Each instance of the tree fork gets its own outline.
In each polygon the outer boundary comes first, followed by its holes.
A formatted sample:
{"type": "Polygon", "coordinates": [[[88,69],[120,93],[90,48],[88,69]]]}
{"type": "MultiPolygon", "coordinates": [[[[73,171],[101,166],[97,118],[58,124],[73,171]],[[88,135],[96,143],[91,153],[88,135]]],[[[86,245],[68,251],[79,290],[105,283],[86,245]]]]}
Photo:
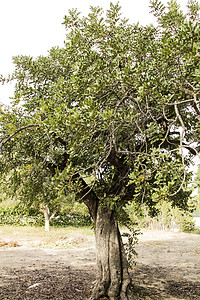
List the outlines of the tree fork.
{"type": "MultiPolygon", "coordinates": [[[[74,181],[78,180],[82,188],[77,194],[77,196],[82,198],[84,203],[88,208],[91,216],[94,222],[95,231],[97,268],[96,283],[90,300],[97,300],[104,296],[108,296],[112,300],[128,300],[128,289],[131,281],[128,269],[128,264],[122,240],[118,226],[116,212],[108,208],[106,204],[100,204],[100,201],[93,190],[86,183],[82,177],[78,173],[72,177],[74,181]]],[[[127,167],[122,160],[113,155],[112,154],[112,159],[114,156],[115,164],[119,164],[124,174],[127,172],[127,167]]]]}

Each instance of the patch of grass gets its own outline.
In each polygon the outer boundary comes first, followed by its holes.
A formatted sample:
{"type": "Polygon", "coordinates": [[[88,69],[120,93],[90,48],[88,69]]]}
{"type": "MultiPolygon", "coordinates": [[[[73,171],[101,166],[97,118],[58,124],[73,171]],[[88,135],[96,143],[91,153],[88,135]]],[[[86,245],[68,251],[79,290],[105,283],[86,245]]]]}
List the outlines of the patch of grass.
{"type": "Polygon", "coordinates": [[[38,241],[38,244],[43,243],[46,245],[54,243],[57,243],[58,240],[65,240],[72,238],[78,241],[79,240],[84,240],[83,238],[84,236],[86,240],[90,240],[92,239],[94,235],[94,231],[92,228],[88,227],[81,227],[79,228],[75,227],[55,228],[51,227],[49,232],[45,232],[44,228],[38,227],[34,227],[28,226],[24,227],[7,225],[1,225],[0,228],[0,239],[20,240],[33,241],[38,241]]]}

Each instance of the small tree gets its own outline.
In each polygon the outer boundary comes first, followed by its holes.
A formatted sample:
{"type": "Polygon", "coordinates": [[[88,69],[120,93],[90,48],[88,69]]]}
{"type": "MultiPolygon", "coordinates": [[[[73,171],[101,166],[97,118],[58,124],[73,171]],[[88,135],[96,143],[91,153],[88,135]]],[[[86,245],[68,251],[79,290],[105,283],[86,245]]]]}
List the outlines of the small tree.
{"type": "Polygon", "coordinates": [[[189,13],[185,16],[175,1],[169,2],[167,8],[159,0],[151,0],[150,4],[152,11],[157,18],[158,26],[150,26],[130,25],[126,19],[121,18],[120,7],[112,4],[104,16],[102,9],[92,7],[88,16],[81,18],[77,10],[71,10],[64,20],[66,31],[65,48],[51,48],[47,57],[34,58],[25,56],[14,57],[16,69],[11,79],[16,80],[16,85],[13,106],[7,110],[2,110],[0,131],[1,149],[1,172],[13,169],[19,174],[20,181],[27,174],[37,182],[37,188],[32,190],[37,196],[43,192],[65,194],[68,189],[76,194],[77,200],[82,200],[88,208],[94,222],[97,252],[97,280],[91,299],[98,299],[102,296],[108,296],[112,299],[128,299],[128,288],[130,281],[127,262],[117,222],[118,216],[128,202],[134,200],[138,208],[143,203],[149,206],[152,215],[156,213],[155,207],[158,202],[165,199],[186,210],[190,191],[187,186],[190,176],[187,170],[191,156],[199,152],[199,121],[200,117],[199,96],[200,57],[199,44],[200,27],[198,16],[198,5],[196,1],[189,1],[189,13]],[[24,174],[19,172],[19,168],[23,169],[24,174]],[[189,153],[185,156],[184,149],[189,153]],[[190,146],[195,142],[195,147],[190,146]],[[38,185],[38,173],[40,181],[38,185]]]}
{"type": "Polygon", "coordinates": [[[45,205],[40,207],[40,211],[44,214],[45,222],[45,231],[49,231],[50,229],[50,220],[54,217],[55,213],[51,214],[50,215],[50,211],[48,205],[45,205]]]}

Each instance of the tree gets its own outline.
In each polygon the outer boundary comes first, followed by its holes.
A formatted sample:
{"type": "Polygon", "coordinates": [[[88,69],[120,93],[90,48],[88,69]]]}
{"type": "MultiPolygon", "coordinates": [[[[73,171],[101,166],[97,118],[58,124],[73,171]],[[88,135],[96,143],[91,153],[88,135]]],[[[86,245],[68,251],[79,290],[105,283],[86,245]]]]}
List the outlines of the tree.
{"type": "Polygon", "coordinates": [[[127,202],[134,201],[139,209],[142,202],[149,206],[152,215],[156,213],[155,206],[159,201],[164,199],[179,207],[186,209],[190,191],[187,186],[190,176],[187,170],[191,157],[199,151],[199,120],[200,116],[199,97],[200,56],[199,47],[199,38],[200,32],[197,2],[191,0],[188,5],[189,13],[185,16],[175,1],[171,1],[166,8],[159,0],[151,0],[150,4],[153,14],[157,17],[158,26],[130,25],[127,20],[122,18],[119,5],[111,5],[105,16],[101,8],[92,7],[87,17],[81,17],[77,10],[71,10],[64,20],[66,31],[65,48],[52,48],[46,57],[41,56],[35,59],[25,56],[14,57],[15,71],[10,80],[16,80],[15,93],[12,108],[2,110],[1,119],[1,166],[2,174],[13,168],[18,177],[17,188],[24,186],[24,179],[33,196],[45,191],[49,194],[56,192],[60,197],[70,190],[75,193],[76,199],[85,203],[94,222],[97,253],[97,280],[91,299],[98,299],[102,296],[107,296],[111,299],[128,299],[128,288],[130,284],[127,262],[118,226],[117,219],[127,202]]]}
{"type": "MultiPolygon", "coordinates": [[[[62,199],[58,190],[52,186],[50,187],[51,183],[47,179],[44,183],[42,177],[44,173],[37,172],[33,166],[34,165],[28,164],[23,167],[18,165],[17,169],[14,165],[10,164],[10,172],[4,168],[7,166],[4,163],[3,167],[4,177],[2,175],[0,184],[1,188],[4,192],[4,200],[12,199],[13,213],[16,211],[22,215],[31,215],[29,216],[37,215],[42,213],[44,217],[45,226],[45,230],[49,231],[50,226],[50,222],[54,216],[60,212],[62,206],[66,201],[66,196],[62,194],[62,199]]],[[[21,155],[25,158],[25,156],[21,155]]]]}

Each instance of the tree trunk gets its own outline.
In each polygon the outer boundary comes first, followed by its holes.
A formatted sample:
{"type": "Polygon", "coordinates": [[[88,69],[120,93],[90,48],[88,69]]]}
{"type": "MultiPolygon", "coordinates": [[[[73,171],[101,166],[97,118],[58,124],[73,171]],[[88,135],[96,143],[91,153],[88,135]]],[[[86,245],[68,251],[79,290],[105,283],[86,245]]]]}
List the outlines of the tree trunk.
{"type": "Polygon", "coordinates": [[[48,231],[49,233],[50,225],[50,213],[48,207],[49,206],[45,206],[43,212],[44,212],[45,224],[45,231],[48,231]]]}
{"type": "Polygon", "coordinates": [[[89,299],[99,299],[104,296],[108,296],[112,300],[118,299],[123,300],[127,300],[128,296],[127,294],[130,283],[130,277],[128,271],[128,266],[126,257],[121,237],[118,226],[115,212],[110,210],[107,208],[98,207],[95,223],[95,236],[96,240],[97,262],[97,276],[96,283],[92,297],[89,299]]]}
{"type": "Polygon", "coordinates": [[[45,231],[49,232],[50,230],[50,222],[49,218],[45,218],[45,231]]]}
{"type": "Polygon", "coordinates": [[[50,216],[50,212],[49,209],[47,205],[44,206],[40,207],[40,211],[43,212],[45,220],[45,231],[49,231],[50,227],[50,221],[53,216],[53,214],[51,218],[50,216]]]}

